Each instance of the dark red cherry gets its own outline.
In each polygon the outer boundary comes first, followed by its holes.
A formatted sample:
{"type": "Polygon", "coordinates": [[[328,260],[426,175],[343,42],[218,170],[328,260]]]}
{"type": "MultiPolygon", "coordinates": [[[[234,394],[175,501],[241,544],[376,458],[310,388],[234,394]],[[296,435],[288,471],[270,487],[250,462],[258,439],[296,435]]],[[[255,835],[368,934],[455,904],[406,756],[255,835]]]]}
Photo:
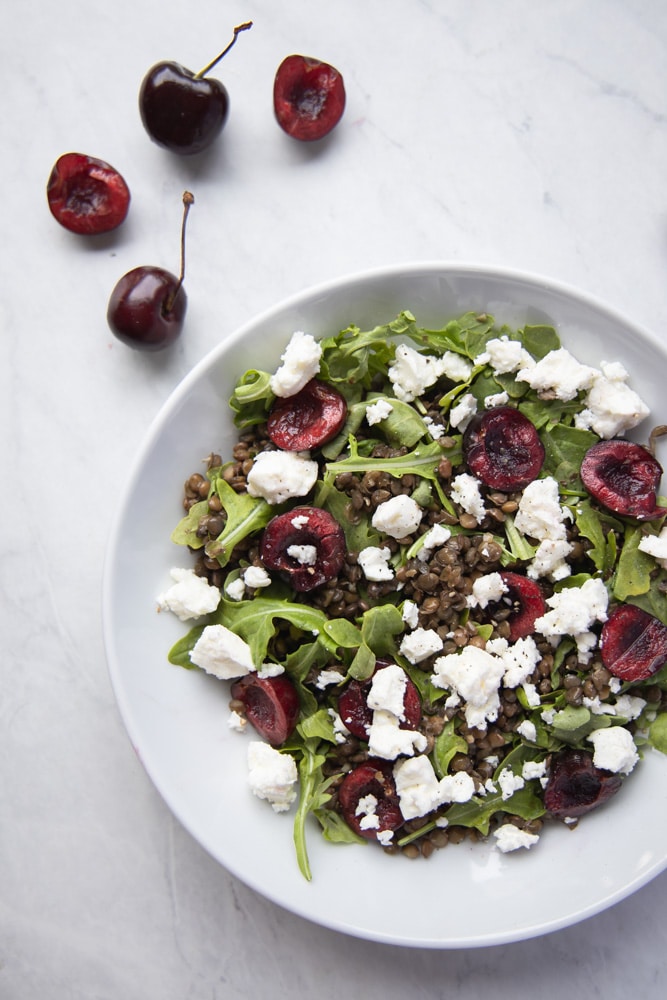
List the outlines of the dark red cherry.
{"type": "Polygon", "coordinates": [[[184,270],[184,245],[185,223],[190,206],[194,203],[194,197],[186,191],[183,197],[184,209],[181,233],[181,268],[179,277],[159,267],[146,265],[135,268],[124,275],[117,283],[110,296],[107,311],[108,324],[116,337],[130,347],[146,351],[157,351],[166,348],[176,340],[182,331],[187,304],[187,296],[183,286],[184,270]]]}
{"type": "Polygon", "coordinates": [[[532,422],[516,409],[509,406],[499,406],[474,416],[464,432],[463,445],[466,462],[471,472],[483,483],[493,489],[502,490],[520,490],[538,477],[544,461],[545,451],[536,429],[532,422]]]}
{"type": "Polygon", "coordinates": [[[667,661],[667,627],[658,619],[634,605],[622,604],[612,610],[601,631],[599,646],[603,664],[610,673],[626,681],[636,681],[645,680],[657,672],[667,661]]]}
{"type": "Polygon", "coordinates": [[[268,436],[280,448],[291,451],[301,451],[310,450],[327,442],[337,434],[344,424],[347,413],[347,403],[339,391],[332,386],[313,378],[298,392],[291,396],[277,398],[271,408],[267,423],[268,436]]]}
{"type": "Polygon", "coordinates": [[[335,578],[342,568],[347,551],[344,532],[338,522],[324,509],[303,506],[274,517],[265,528],[260,544],[260,557],[266,569],[278,571],[297,592],[308,592],[335,578]],[[292,546],[314,548],[314,561],[298,558],[305,554],[292,546]]]}
{"type": "Polygon", "coordinates": [[[501,571],[500,575],[508,589],[506,597],[512,603],[512,612],[507,620],[510,628],[510,641],[514,642],[533,633],[536,619],[544,615],[547,609],[544,595],[539,583],[521,574],[509,571],[501,571]]]}
{"type": "Polygon", "coordinates": [[[626,440],[615,439],[599,442],[591,447],[584,457],[581,467],[581,479],[588,492],[601,504],[615,513],[641,520],[655,519],[667,515],[667,509],[656,506],[656,498],[663,471],[661,466],[649,451],[640,445],[626,440]]]}
{"type": "Polygon", "coordinates": [[[404,822],[400,807],[391,764],[387,762],[373,759],[359,766],[347,774],[339,788],[338,797],[343,817],[350,828],[364,839],[375,840],[380,832],[398,829],[404,822]],[[360,800],[370,795],[376,799],[375,813],[378,818],[378,826],[373,828],[362,828],[361,823],[363,815],[356,815],[360,800]]]}
{"type": "Polygon", "coordinates": [[[234,682],[231,688],[231,696],[243,703],[246,717],[261,736],[273,746],[280,746],[286,741],[295,729],[300,709],[299,699],[294,684],[285,674],[263,678],[251,673],[234,682]]]}
{"type": "Polygon", "coordinates": [[[52,170],[47,183],[47,200],[52,215],[63,227],[74,233],[82,235],[98,235],[114,230],[123,222],[129,209],[130,193],[125,180],[111,165],[102,160],[80,153],[67,153],[59,157],[52,170]]]}
{"type": "Polygon", "coordinates": [[[577,749],[567,749],[553,754],[550,762],[544,794],[544,805],[551,814],[562,819],[579,817],[603,804],[621,788],[622,780],[619,775],[594,766],[592,753],[577,749]]]}
{"type": "Polygon", "coordinates": [[[199,153],[210,147],[222,130],[227,120],[229,105],[228,93],[221,81],[205,76],[232,47],[239,33],[251,27],[252,21],[236,26],[231,43],[210,63],[196,74],[174,61],[163,61],[153,66],[143,79],[139,94],[139,106],[142,122],[149,135],[158,145],[180,155],[191,155],[199,153]]]}
{"type": "MultiPolygon", "coordinates": [[[[338,712],[346,728],[354,735],[360,739],[367,741],[374,711],[368,705],[367,701],[372,683],[372,676],[364,681],[351,681],[341,693],[338,699],[338,712]]],[[[401,728],[416,730],[421,720],[421,703],[416,686],[406,674],[406,686],[403,705],[405,719],[401,721],[401,728]]],[[[377,662],[374,673],[389,665],[393,661],[382,659],[377,662]]]]}
{"type": "Polygon", "coordinates": [[[285,58],[278,68],[274,82],[273,100],[275,116],[282,129],[290,136],[301,141],[313,141],[321,139],[331,131],[339,121],[344,111],[346,97],[343,79],[340,73],[328,63],[312,58],[294,54],[285,58]]]}

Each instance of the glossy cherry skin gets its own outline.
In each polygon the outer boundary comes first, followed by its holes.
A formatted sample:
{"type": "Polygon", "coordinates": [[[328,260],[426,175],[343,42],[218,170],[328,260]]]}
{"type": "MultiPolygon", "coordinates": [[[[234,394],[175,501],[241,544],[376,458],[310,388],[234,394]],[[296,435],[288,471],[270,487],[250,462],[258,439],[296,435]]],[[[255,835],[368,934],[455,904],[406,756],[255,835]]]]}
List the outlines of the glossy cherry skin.
{"type": "Polygon", "coordinates": [[[117,283],[110,297],[107,313],[107,320],[114,335],[129,347],[146,351],[157,351],[166,348],[176,340],[182,331],[187,304],[187,297],[184,289],[175,275],[159,267],[141,266],[126,273],[117,283]]]}
{"type": "Polygon", "coordinates": [[[343,115],[346,97],[342,75],[328,63],[309,57],[295,54],[287,57],[279,66],[275,76],[273,97],[275,117],[279,125],[288,135],[300,141],[315,141],[321,139],[333,129],[343,115]]]}
{"type": "Polygon", "coordinates": [[[80,235],[99,235],[116,229],[126,218],[130,202],[129,188],[120,173],[107,162],[85,154],[68,153],[60,156],[53,167],[47,183],[47,201],[52,215],[66,229],[80,235]]]}
{"type": "Polygon", "coordinates": [[[213,78],[195,76],[193,72],[177,63],[172,61],[158,63],[150,69],[142,82],[139,95],[139,106],[142,122],[149,135],[159,145],[179,155],[193,155],[208,149],[222,131],[228,116],[229,102],[227,90],[221,82],[213,78]]]}

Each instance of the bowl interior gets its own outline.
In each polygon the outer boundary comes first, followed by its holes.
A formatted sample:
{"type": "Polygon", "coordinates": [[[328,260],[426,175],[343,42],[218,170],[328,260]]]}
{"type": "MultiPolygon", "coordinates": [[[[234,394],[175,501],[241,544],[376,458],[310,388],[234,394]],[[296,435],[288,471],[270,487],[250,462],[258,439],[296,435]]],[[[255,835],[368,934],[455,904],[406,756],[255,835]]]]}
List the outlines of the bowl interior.
{"type": "Polygon", "coordinates": [[[428,862],[391,857],[374,848],[326,845],[314,826],[308,840],[314,881],[306,883],[297,870],[292,843],[292,815],[278,815],[246,789],[246,749],[249,736],[228,731],[228,685],[197,673],[169,665],[166,651],[185,629],[172,615],[156,613],[155,597],[167,585],[170,566],[189,564],[186,552],[168,540],[180,513],[182,484],[212,450],[228,456],[235,437],[228,400],[237,377],[250,366],[273,370],[292,332],[301,329],[321,338],[353,323],[365,329],[391,320],[402,308],[413,312],[421,326],[437,326],[469,310],[486,311],[510,326],[547,323],[556,327],[564,344],[582,361],[599,366],[601,360],[621,360],[631,374],[631,383],[652,409],[651,423],[667,422],[667,410],[657,373],[667,371],[666,354],[655,337],[581,294],[528,275],[437,263],[398,267],[344,279],[307,291],[263,314],[223,341],[181,383],[156,418],[139,453],[112,532],[105,566],[104,627],[110,673],[121,714],[132,742],[152,781],[182,824],[226,868],[266,897],[319,924],[369,939],[425,947],[476,946],[518,940],[561,927],[595,913],[637,889],[665,867],[667,859],[663,829],[667,819],[667,761],[650,752],[617,799],[572,831],[560,826],[547,829],[536,849],[503,855],[491,846],[467,843],[437,852],[428,862]]]}

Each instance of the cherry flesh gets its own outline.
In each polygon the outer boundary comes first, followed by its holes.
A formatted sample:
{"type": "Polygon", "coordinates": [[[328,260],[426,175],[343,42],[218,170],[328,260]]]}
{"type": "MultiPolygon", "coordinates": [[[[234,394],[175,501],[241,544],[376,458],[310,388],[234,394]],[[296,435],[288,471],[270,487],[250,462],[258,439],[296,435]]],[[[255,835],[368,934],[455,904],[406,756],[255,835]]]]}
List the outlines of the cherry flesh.
{"type": "Polygon", "coordinates": [[[375,840],[380,832],[397,830],[404,822],[399,803],[391,764],[385,761],[369,760],[348,773],[341,783],[338,793],[338,797],[343,817],[350,828],[364,839],[375,840]],[[363,815],[356,813],[361,800],[370,794],[376,799],[375,814],[378,818],[378,826],[371,828],[362,828],[361,823],[363,815]]]}
{"type": "Polygon", "coordinates": [[[99,235],[116,229],[126,218],[130,202],[130,191],[125,181],[118,171],[105,161],[84,154],[68,153],[59,157],[52,170],[47,183],[47,201],[52,215],[66,229],[80,235],[99,235]]]}
{"type": "Polygon", "coordinates": [[[507,620],[510,628],[510,641],[514,642],[533,633],[536,619],[545,614],[546,610],[545,598],[539,583],[521,574],[509,571],[501,571],[500,575],[507,588],[507,596],[511,602],[513,608],[512,612],[507,620]]]}
{"type": "Polygon", "coordinates": [[[139,94],[139,106],[142,122],[149,136],[159,145],[179,155],[194,155],[209,148],[221,132],[227,120],[229,108],[228,92],[220,81],[205,76],[233,46],[239,33],[251,27],[252,22],[247,22],[234,28],[232,41],[216,58],[197,74],[173,61],[163,61],[153,66],[143,79],[139,94]]]}
{"type": "Polygon", "coordinates": [[[581,479],[588,492],[601,504],[615,513],[641,520],[655,519],[667,515],[667,509],[656,506],[657,494],[663,471],[661,466],[649,451],[640,445],[626,440],[615,439],[599,442],[591,447],[584,457],[581,467],[581,479]]]}
{"type": "Polygon", "coordinates": [[[667,627],[658,619],[634,605],[622,604],[614,609],[602,627],[600,639],[600,653],[604,667],[613,675],[627,681],[645,680],[657,672],[667,661],[667,627]]]}
{"type": "Polygon", "coordinates": [[[275,117],[282,129],[290,136],[300,141],[315,141],[324,137],[336,126],[343,114],[346,97],[343,77],[331,64],[309,57],[295,54],[287,57],[279,66],[275,76],[273,96],[275,117]]]}
{"type": "Polygon", "coordinates": [[[592,754],[578,749],[566,749],[552,755],[544,793],[544,805],[552,815],[563,819],[579,817],[600,806],[620,789],[622,782],[620,775],[594,767],[592,754]]]}
{"type": "Polygon", "coordinates": [[[333,387],[316,379],[312,379],[298,392],[291,396],[279,398],[272,405],[267,424],[269,438],[280,448],[291,451],[301,451],[310,450],[323,444],[332,439],[341,430],[347,415],[347,403],[339,391],[333,387]]]}
{"type": "Polygon", "coordinates": [[[230,695],[243,703],[246,717],[261,736],[273,746],[280,746],[286,741],[295,729],[300,709],[298,694],[292,681],[284,674],[272,677],[260,677],[255,674],[248,674],[233,683],[230,695]]]}
{"type": "Polygon", "coordinates": [[[347,551],[343,529],[331,515],[323,509],[303,506],[274,517],[265,528],[260,544],[260,558],[267,569],[277,571],[298,592],[308,592],[335,578],[342,568],[347,551]],[[305,548],[314,550],[314,561],[301,560],[297,557],[302,554],[305,548]]]}
{"type": "Polygon", "coordinates": [[[107,321],[115,336],[129,347],[145,351],[159,351],[171,345],[182,332],[187,305],[187,296],[183,286],[184,270],[184,241],[185,223],[190,206],[194,203],[194,197],[186,191],[183,197],[184,209],[181,233],[181,271],[178,277],[163,268],[145,265],[135,268],[127,273],[118,281],[111,294],[107,310],[107,321]]]}
{"type": "Polygon", "coordinates": [[[471,472],[483,483],[493,489],[506,491],[522,489],[539,476],[545,457],[545,450],[534,424],[515,408],[508,406],[498,406],[472,418],[464,433],[463,444],[466,461],[471,472]]]}
{"type": "MultiPolygon", "coordinates": [[[[372,676],[364,681],[351,681],[340,695],[338,701],[338,711],[343,723],[352,734],[360,739],[367,741],[374,711],[368,705],[367,701],[372,683],[372,676]]],[[[406,684],[403,705],[405,719],[401,721],[401,728],[415,730],[421,721],[421,703],[416,686],[406,674],[406,684]]],[[[378,661],[374,672],[388,666],[392,661],[382,659],[378,661]]]]}

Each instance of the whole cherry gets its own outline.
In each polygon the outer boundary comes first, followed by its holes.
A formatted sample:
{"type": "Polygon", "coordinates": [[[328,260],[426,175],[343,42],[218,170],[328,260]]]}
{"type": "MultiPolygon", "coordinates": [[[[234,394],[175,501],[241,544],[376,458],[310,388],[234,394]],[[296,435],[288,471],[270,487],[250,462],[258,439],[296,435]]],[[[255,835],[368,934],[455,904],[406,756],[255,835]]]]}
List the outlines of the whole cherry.
{"type": "Polygon", "coordinates": [[[120,279],[113,290],[108,303],[107,316],[108,323],[115,336],[129,347],[146,351],[157,351],[166,348],[176,340],[182,331],[187,304],[187,298],[183,284],[185,269],[185,226],[190,207],[194,202],[194,196],[186,190],[183,195],[183,213],[181,229],[181,265],[178,277],[163,268],[149,265],[139,266],[128,272],[120,279]]]}
{"type": "Polygon", "coordinates": [[[346,98],[343,77],[335,67],[318,59],[295,54],[285,58],[278,68],[275,76],[273,97],[275,117],[281,128],[291,137],[301,141],[313,141],[321,139],[336,126],[343,114],[346,98]]]}
{"type": "Polygon", "coordinates": [[[139,108],[143,124],[150,137],[159,145],[179,155],[193,155],[208,149],[222,131],[227,119],[229,108],[228,92],[219,80],[206,76],[229,51],[235,43],[239,33],[250,28],[253,22],[246,22],[234,28],[232,40],[220,54],[196,74],[174,61],[159,62],[150,69],[142,81],[139,96],[139,108]]]}
{"type": "Polygon", "coordinates": [[[130,201],[130,191],[121,174],[108,163],[100,159],[84,154],[70,152],[60,156],[53,167],[47,183],[47,201],[52,215],[66,229],[80,235],[99,235],[116,229],[126,218],[130,201]]]}

